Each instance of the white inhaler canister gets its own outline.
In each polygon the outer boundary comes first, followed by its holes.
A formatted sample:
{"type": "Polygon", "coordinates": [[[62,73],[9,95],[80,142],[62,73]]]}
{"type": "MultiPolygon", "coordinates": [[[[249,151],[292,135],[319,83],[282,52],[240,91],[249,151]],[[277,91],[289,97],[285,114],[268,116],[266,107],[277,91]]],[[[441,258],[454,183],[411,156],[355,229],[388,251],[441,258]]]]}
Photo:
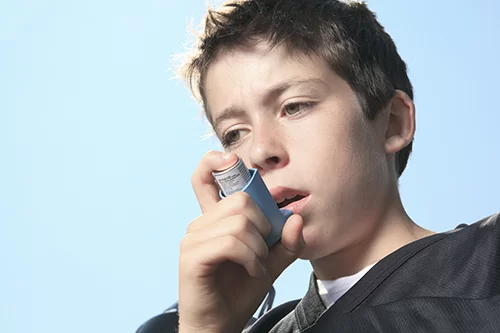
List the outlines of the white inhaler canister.
{"type": "Polygon", "coordinates": [[[243,162],[241,158],[238,157],[238,161],[231,167],[225,170],[221,171],[216,171],[212,173],[224,196],[227,196],[236,192],[243,190],[250,181],[251,176],[249,171],[243,162]]]}
{"type": "Polygon", "coordinates": [[[249,194],[252,199],[259,207],[267,219],[271,226],[271,231],[265,239],[266,244],[270,247],[276,243],[281,237],[283,227],[286,221],[294,212],[284,209],[280,209],[275,202],[257,170],[253,168],[248,169],[239,157],[238,161],[231,167],[225,170],[211,172],[220,188],[219,196],[223,198],[236,192],[243,191],[249,194]]]}

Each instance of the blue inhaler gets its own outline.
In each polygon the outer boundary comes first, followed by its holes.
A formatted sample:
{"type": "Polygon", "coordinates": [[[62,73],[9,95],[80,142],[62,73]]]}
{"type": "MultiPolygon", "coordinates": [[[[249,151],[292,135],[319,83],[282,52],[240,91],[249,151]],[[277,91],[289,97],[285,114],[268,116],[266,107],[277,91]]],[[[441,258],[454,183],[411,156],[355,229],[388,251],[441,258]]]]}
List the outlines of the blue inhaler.
{"type": "Polygon", "coordinates": [[[266,244],[270,247],[276,243],[281,237],[283,227],[286,221],[294,212],[284,209],[280,209],[275,202],[257,170],[252,168],[247,169],[240,157],[236,164],[230,168],[223,171],[212,173],[216,181],[220,188],[219,194],[222,199],[231,194],[236,192],[243,191],[249,194],[252,199],[259,207],[267,219],[271,226],[271,232],[265,239],[266,244]]]}

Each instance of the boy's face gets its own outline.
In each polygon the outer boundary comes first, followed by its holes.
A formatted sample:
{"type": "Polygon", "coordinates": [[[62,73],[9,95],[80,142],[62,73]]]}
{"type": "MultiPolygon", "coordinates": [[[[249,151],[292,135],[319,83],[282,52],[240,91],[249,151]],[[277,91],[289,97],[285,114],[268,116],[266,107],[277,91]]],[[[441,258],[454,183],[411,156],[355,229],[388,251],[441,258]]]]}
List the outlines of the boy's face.
{"type": "Polygon", "coordinates": [[[299,212],[304,217],[304,236],[308,249],[301,258],[313,260],[324,257],[359,241],[373,231],[375,221],[380,220],[392,184],[395,180],[384,149],[385,127],[383,116],[369,122],[365,119],[355,94],[347,83],[332,71],[326,61],[316,56],[290,56],[282,46],[268,52],[265,42],[251,48],[240,47],[220,56],[209,68],[204,83],[207,109],[216,133],[221,140],[226,139],[229,144],[225,149],[239,155],[248,167],[258,168],[271,193],[279,192],[279,185],[307,195],[299,212]]]}

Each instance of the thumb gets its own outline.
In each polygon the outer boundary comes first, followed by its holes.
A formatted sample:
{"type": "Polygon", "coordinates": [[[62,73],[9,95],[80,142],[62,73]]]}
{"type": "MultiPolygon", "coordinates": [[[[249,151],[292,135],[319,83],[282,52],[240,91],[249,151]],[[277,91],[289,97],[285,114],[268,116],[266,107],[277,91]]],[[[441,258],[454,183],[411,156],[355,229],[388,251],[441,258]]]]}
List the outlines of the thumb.
{"type": "Polygon", "coordinates": [[[265,265],[271,279],[275,281],[284,270],[289,266],[298,258],[305,248],[306,246],[302,233],[303,233],[303,218],[297,214],[293,214],[285,223],[282,233],[281,241],[275,244],[270,250],[265,265]]]}

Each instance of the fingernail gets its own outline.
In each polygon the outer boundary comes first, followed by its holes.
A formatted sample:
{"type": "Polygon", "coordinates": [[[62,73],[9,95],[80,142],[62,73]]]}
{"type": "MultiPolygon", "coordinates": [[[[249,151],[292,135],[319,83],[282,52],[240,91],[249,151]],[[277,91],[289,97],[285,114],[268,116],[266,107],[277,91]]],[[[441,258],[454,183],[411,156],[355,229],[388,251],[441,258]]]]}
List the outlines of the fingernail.
{"type": "Polygon", "coordinates": [[[226,160],[230,160],[232,156],[232,154],[230,153],[225,152],[221,154],[221,159],[226,160]]]}

